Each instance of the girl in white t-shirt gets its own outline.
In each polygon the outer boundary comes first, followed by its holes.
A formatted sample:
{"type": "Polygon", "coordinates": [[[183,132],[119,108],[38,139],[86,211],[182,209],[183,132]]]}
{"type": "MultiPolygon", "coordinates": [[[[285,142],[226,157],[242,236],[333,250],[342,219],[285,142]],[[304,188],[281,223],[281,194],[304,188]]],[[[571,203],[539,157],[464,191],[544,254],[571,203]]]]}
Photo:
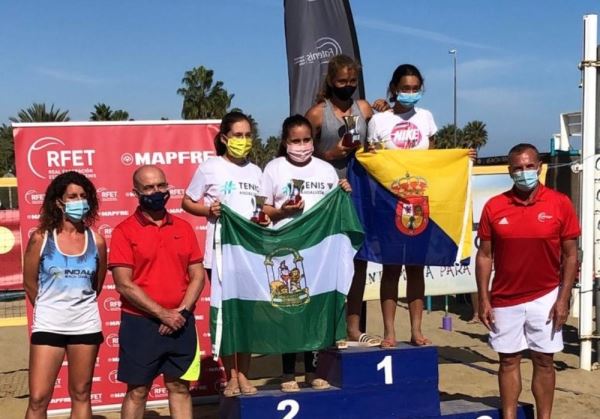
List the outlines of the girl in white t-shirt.
{"type": "MultiPolygon", "coordinates": [[[[229,207],[244,217],[250,219],[255,208],[256,197],[259,191],[262,172],[258,167],[247,160],[252,144],[251,120],[241,112],[231,112],[223,117],[219,132],[215,138],[215,146],[218,157],[212,158],[201,164],[195,173],[187,189],[182,204],[184,210],[195,215],[206,217],[208,221],[206,236],[204,264],[210,277],[213,259],[215,223],[221,212],[221,203],[225,203],[229,207]]],[[[247,379],[251,356],[246,352],[222,357],[228,381],[224,391],[226,397],[255,394],[257,390],[247,379]]]]}
{"type": "MultiPolygon", "coordinates": [[[[345,191],[350,191],[350,186],[346,180],[339,181],[338,176],[333,166],[324,161],[313,156],[314,148],[312,126],[306,118],[300,115],[293,115],[284,121],[282,129],[282,136],[277,158],[271,161],[265,168],[261,183],[261,195],[267,197],[263,209],[274,223],[274,228],[278,228],[312,207],[339,184],[345,191]],[[299,201],[294,199],[294,188],[299,194],[299,201]]],[[[282,354],[283,374],[281,390],[285,392],[300,391],[295,378],[295,353],[282,354]]],[[[327,381],[316,376],[316,352],[305,352],[304,357],[306,377],[304,381],[315,389],[326,389],[330,386],[327,381]]],[[[350,259],[347,263],[353,263],[350,259]]]]}
{"type": "MultiPolygon", "coordinates": [[[[437,128],[432,115],[428,110],[414,106],[421,99],[424,85],[424,80],[419,70],[411,64],[404,64],[397,67],[393,74],[388,87],[388,95],[394,104],[390,110],[375,114],[371,119],[368,125],[368,142],[376,148],[380,145],[387,149],[427,149],[434,148],[435,143],[434,139],[437,128]]],[[[384,265],[380,288],[381,305],[384,323],[384,337],[381,347],[395,347],[397,343],[394,330],[394,321],[397,304],[398,284],[402,269],[402,265],[384,265]]],[[[424,336],[421,329],[424,301],[424,266],[405,266],[407,278],[407,295],[411,327],[411,343],[420,346],[430,344],[430,340],[424,336]]]]}

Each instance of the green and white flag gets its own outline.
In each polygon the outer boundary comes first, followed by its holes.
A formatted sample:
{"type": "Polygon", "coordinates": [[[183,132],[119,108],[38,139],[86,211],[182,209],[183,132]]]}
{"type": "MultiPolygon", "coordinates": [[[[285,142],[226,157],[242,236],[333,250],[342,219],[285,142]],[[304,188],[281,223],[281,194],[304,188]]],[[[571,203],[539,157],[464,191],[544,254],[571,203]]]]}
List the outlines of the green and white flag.
{"type": "Polygon", "coordinates": [[[303,215],[278,229],[264,228],[241,217],[223,204],[220,219],[220,232],[216,240],[216,267],[211,284],[211,333],[214,356],[243,352],[266,354],[298,352],[325,348],[346,337],[345,300],[354,272],[353,257],[362,243],[363,233],[349,195],[338,187],[303,215]]]}

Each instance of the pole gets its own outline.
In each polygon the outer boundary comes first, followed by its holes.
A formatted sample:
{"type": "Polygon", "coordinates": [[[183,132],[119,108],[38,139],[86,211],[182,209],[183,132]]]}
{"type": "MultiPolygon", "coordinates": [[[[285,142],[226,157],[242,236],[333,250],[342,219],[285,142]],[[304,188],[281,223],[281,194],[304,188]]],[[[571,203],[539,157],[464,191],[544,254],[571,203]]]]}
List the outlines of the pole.
{"type": "Polygon", "coordinates": [[[588,64],[597,62],[597,15],[584,15],[584,30],[583,61],[582,65],[583,77],[582,141],[582,165],[583,169],[581,193],[581,219],[582,227],[581,246],[583,252],[580,281],[580,306],[579,333],[581,342],[580,349],[580,369],[591,370],[591,361],[593,330],[592,318],[593,312],[593,297],[594,273],[593,269],[594,257],[594,206],[595,196],[594,189],[595,165],[596,97],[596,67],[588,64]]]}
{"type": "MultiPolygon", "coordinates": [[[[595,325],[596,337],[600,337],[600,155],[600,129],[598,129],[598,122],[600,119],[600,88],[600,71],[596,70],[596,110],[595,119],[596,123],[595,150],[596,155],[595,159],[595,188],[594,235],[594,271],[595,281],[594,285],[595,289],[595,302],[596,310],[595,325]]],[[[596,338],[596,362],[600,365],[600,339],[596,338]]],[[[600,46],[596,48],[597,59],[600,59],[600,46]]]]}
{"type": "Polygon", "coordinates": [[[457,50],[452,48],[449,52],[453,58],[453,114],[454,136],[454,147],[458,147],[457,138],[457,80],[457,63],[456,58],[457,50]]]}

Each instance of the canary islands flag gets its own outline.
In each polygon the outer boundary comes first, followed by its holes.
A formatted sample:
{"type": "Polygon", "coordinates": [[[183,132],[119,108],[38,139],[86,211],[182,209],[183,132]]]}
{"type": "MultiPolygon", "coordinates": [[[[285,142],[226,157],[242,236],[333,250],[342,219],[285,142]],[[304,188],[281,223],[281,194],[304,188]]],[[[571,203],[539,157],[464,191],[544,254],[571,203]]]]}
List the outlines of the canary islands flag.
{"type": "Polygon", "coordinates": [[[223,204],[216,234],[215,267],[211,284],[211,332],[214,356],[243,352],[267,354],[297,352],[325,348],[346,337],[345,298],[349,290],[354,270],[353,259],[363,240],[363,233],[349,194],[337,187],[307,212],[278,229],[264,228],[241,217],[223,204]]]}
{"type": "Polygon", "coordinates": [[[427,265],[432,266],[451,266],[457,263],[468,264],[472,240],[470,182],[472,164],[468,156],[468,150],[378,150],[374,152],[357,152],[349,167],[348,177],[353,189],[352,198],[365,231],[365,241],[357,255],[358,259],[387,264],[427,265]]]}

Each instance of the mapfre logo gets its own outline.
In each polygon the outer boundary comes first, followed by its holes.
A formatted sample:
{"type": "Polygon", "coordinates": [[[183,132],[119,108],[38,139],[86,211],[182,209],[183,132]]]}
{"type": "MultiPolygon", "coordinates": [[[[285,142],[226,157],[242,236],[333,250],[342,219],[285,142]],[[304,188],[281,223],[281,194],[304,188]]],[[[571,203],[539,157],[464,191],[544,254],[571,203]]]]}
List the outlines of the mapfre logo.
{"type": "Polygon", "coordinates": [[[35,190],[28,190],[25,194],[24,196],[25,200],[28,204],[35,205],[41,205],[43,202],[45,194],[43,193],[38,192],[35,190]]]}
{"type": "Polygon", "coordinates": [[[58,175],[65,169],[79,170],[89,168],[93,165],[93,157],[96,151],[92,149],[65,149],[66,146],[63,140],[55,137],[42,137],[33,142],[29,148],[27,154],[27,160],[29,168],[35,176],[42,179],[46,179],[51,175],[58,175]]]}
{"type": "Polygon", "coordinates": [[[97,189],[97,194],[101,201],[104,202],[114,202],[118,200],[118,192],[114,190],[109,190],[104,187],[102,187],[97,189]]]}
{"type": "Polygon", "coordinates": [[[313,50],[294,58],[294,64],[301,66],[308,64],[312,64],[316,63],[320,64],[324,64],[328,63],[330,59],[337,55],[342,54],[342,49],[338,41],[330,37],[323,37],[316,40],[313,50]]]}
{"type": "Polygon", "coordinates": [[[146,152],[124,153],[121,156],[120,160],[123,165],[128,166],[134,165],[138,166],[145,165],[161,165],[184,164],[199,164],[214,156],[214,151],[166,151],[164,152],[146,152]]]}

